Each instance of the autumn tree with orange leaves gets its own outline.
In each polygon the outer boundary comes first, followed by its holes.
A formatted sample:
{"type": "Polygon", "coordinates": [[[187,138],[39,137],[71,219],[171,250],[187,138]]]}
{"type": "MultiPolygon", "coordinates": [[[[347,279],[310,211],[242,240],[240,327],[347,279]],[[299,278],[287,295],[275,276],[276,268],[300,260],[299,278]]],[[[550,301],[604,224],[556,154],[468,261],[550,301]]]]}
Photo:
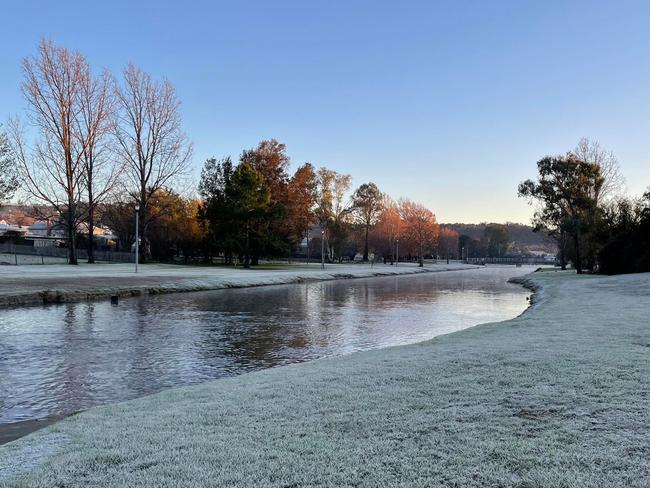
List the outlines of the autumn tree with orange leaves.
{"type": "Polygon", "coordinates": [[[389,259],[391,264],[395,261],[396,242],[399,238],[403,227],[403,223],[398,206],[394,200],[385,195],[382,204],[382,210],[379,216],[376,224],[371,234],[370,240],[375,252],[386,260],[389,259]]]}
{"type": "Polygon", "coordinates": [[[404,242],[404,249],[411,254],[417,255],[420,267],[424,266],[424,254],[433,252],[437,244],[440,233],[440,228],[433,213],[428,209],[422,205],[405,198],[399,199],[399,211],[404,224],[403,234],[403,238],[400,242],[404,242]]]}
{"type": "Polygon", "coordinates": [[[315,169],[310,163],[306,163],[299,167],[291,178],[288,185],[288,192],[287,211],[288,223],[293,241],[299,243],[306,236],[311,225],[315,223],[315,207],[317,200],[317,177],[315,169]]]}

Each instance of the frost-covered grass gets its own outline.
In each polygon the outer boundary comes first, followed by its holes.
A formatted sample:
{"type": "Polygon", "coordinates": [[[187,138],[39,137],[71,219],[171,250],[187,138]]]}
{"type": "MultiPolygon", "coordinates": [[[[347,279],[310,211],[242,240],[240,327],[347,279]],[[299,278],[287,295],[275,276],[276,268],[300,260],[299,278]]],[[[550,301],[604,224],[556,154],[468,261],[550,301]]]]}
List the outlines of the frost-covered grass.
{"type": "Polygon", "coordinates": [[[136,275],[133,264],[82,264],[78,266],[60,265],[34,266],[0,266],[0,306],[23,305],[66,302],[106,298],[113,295],[125,296],[257,286],[303,282],[310,280],[328,280],[344,278],[359,278],[474,268],[478,266],[459,263],[443,264],[427,264],[423,269],[412,263],[402,263],[398,266],[379,264],[327,264],[322,271],[320,264],[300,264],[266,265],[249,269],[238,267],[217,267],[150,264],[141,265],[136,275]]]}
{"type": "Polygon", "coordinates": [[[24,265],[60,264],[64,264],[68,261],[64,258],[35,255],[20,255],[4,253],[0,253],[0,265],[16,265],[16,263],[21,266],[24,265]]]}
{"type": "Polygon", "coordinates": [[[0,485],[13,486],[261,486],[268,487],[333,486],[390,486],[643,487],[650,484],[650,274],[602,277],[546,272],[532,275],[529,285],[537,287],[536,304],[520,317],[507,322],[484,325],[414,345],[378,350],[253,373],[162,393],[117,405],[92,409],[0,448],[0,485]]]}

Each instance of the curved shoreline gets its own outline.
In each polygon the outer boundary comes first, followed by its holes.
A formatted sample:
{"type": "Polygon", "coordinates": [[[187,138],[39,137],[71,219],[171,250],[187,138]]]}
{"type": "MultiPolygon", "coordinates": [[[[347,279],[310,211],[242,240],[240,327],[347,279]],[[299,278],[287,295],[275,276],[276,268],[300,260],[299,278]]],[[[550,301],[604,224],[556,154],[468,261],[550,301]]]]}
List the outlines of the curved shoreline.
{"type": "MultiPolygon", "coordinates": [[[[56,415],[20,420],[10,421],[6,423],[0,423],[0,445],[6,444],[50,425],[63,419],[94,407],[101,406],[102,404],[85,406],[76,411],[68,413],[61,413],[56,415]]],[[[365,277],[336,274],[330,281],[342,279],[369,279],[365,277]]],[[[158,391],[153,391],[134,398],[124,398],[104,403],[104,405],[117,402],[121,402],[160,392],[158,391]]],[[[469,268],[455,269],[446,271],[468,271],[473,269],[480,270],[487,273],[485,266],[474,266],[469,268]]],[[[401,276],[406,273],[390,273],[380,272],[380,274],[371,277],[378,277],[401,276]]],[[[424,273],[428,274],[432,273],[445,271],[444,269],[425,269],[424,273]]],[[[321,356],[301,360],[296,362],[312,361],[327,356],[321,356]]],[[[299,283],[318,282],[328,280],[306,280],[300,279],[299,283]]],[[[168,386],[164,389],[177,388],[187,386],[182,384],[168,386]]],[[[376,348],[381,348],[392,347],[391,345],[385,345],[376,348]]],[[[411,275],[413,270],[407,270],[406,274],[411,275]]],[[[452,332],[443,332],[436,335],[444,335],[452,332]]],[[[417,270],[417,275],[422,275],[423,271],[417,270]]],[[[481,324],[475,324],[468,327],[474,327],[481,324]]],[[[274,286],[272,285],[258,285],[261,286],[274,286]]],[[[408,344],[413,344],[418,342],[411,342],[408,344]]],[[[236,374],[247,374],[245,372],[236,374]]],[[[510,317],[514,318],[515,314],[510,317]]],[[[351,354],[347,352],[345,354],[351,354]]]]}
{"type": "Polygon", "coordinates": [[[112,406],[94,408],[0,448],[0,480],[11,486],[45,486],[53,484],[175,486],[179,484],[245,486],[353,486],[443,486],[643,486],[650,467],[646,432],[650,385],[650,274],[592,278],[543,271],[527,278],[537,288],[535,305],[514,320],[477,326],[420,343],[282,367],[172,390],[112,406]]]}
{"type": "Polygon", "coordinates": [[[328,264],[325,270],[321,270],[319,265],[308,266],[288,265],[271,269],[259,269],[245,270],[241,268],[201,267],[153,265],[144,265],[138,274],[133,273],[131,266],[115,265],[86,265],[73,268],[66,265],[22,266],[19,274],[9,275],[14,269],[0,269],[0,308],[110,299],[111,296],[129,297],[167,293],[191,292],[309,282],[389,276],[480,268],[480,266],[460,264],[433,264],[421,268],[411,263],[400,263],[399,267],[380,264],[373,266],[362,264],[344,265],[328,264]],[[58,271],[62,276],[56,276],[58,271]]]}

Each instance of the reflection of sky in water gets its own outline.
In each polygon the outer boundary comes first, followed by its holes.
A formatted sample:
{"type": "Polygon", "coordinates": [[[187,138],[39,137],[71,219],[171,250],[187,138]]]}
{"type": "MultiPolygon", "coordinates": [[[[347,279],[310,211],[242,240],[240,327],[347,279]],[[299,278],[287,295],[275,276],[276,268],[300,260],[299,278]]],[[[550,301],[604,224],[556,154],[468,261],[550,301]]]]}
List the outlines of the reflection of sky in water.
{"type": "Polygon", "coordinates": [[[489,268],[477,270],[396,277],[327,282],[122,299],[116,308],[106,302],[71,304],[0,311],[0,423],[70,412],[95,405],[128,399],[172,387],[288,363],[370,349],[417,342],[485,322],[504,320],[516,316],[525,309],[527,292],[519,286],[505,283],[509,277],[529,272],[530,268],[489,268]]]}

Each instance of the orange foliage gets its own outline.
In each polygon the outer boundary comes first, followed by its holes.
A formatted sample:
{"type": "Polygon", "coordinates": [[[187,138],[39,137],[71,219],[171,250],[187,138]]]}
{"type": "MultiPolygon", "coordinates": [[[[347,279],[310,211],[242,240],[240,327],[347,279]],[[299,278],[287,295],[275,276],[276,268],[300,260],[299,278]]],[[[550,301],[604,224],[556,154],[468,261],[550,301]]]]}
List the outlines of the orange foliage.
{"type": "Polygon", "coordinates": [[[440,227],[436,220],[435,216],[429,209],[418,203],[402,198],[399,202],[399,210],[403,223],[402,239],[400,239],[400,249],[412,255],[419,256],[421,261],[426,254],[432,254],[435,250],[440,234],[440,227]]]}
{"type": "Polygon", "coordinates": [[[382,211],[370,237],[371,246],[377,254],[385,258],[389,258],[394,259],[395,245],[396,239],[398,239],[403,226],[402,219],[397,206],[394,201],[387,198],[384,202],[382,211]]]}

